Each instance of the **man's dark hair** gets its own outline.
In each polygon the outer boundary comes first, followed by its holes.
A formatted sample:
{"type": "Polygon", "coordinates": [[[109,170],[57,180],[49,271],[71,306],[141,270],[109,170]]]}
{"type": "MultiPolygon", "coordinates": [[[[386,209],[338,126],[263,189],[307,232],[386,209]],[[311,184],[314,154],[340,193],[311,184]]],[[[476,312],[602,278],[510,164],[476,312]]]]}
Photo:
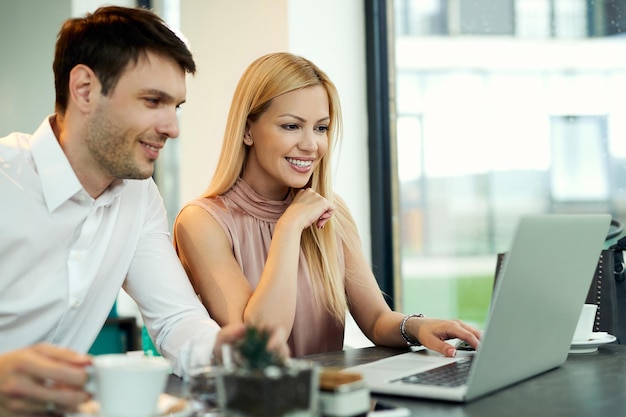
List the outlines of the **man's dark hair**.
{"type": "Polygon", "coordinates": [[[169,28],[161,18],[151,11],[140,8],[128,8],[113,6],[99,8],[81,18],[73,18],[66,21],[59,32],[57,38],[53,68],[55,80],[56,99],[55,108],[58,113],[64,114],[68,103],[68,94],[69,74],[76,65],[83,64],[92,69],[102,85],[102,94],[106,95],[114,88],[123,72],[131,62],[136,64],[140,57],[150,52],[173,59],[188,73],[195,74],[196,67],[191,53],[184,42],[169,28]]]}

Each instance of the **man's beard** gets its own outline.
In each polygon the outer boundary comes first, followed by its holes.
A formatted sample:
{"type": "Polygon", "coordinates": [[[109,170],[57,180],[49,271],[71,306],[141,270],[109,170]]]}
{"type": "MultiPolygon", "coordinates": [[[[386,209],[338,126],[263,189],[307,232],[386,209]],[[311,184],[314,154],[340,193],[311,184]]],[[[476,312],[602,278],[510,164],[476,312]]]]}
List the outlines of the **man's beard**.
{"type": "Polygon", "coordinates": [[[105,110],[99,108],[97,114],[92,118],[88,124],[86,132],[87,136],[86,141],[87,147],[91,156],[99,166],[103,170],[113,177],[119,179],[145,179],[153,175],[154,165],[149,169],[143,169],[136,160],[136,147],[141,146],[138,142],[140,138],[127,137],[122,129],[114,125],[108,117],[105,110]]]}

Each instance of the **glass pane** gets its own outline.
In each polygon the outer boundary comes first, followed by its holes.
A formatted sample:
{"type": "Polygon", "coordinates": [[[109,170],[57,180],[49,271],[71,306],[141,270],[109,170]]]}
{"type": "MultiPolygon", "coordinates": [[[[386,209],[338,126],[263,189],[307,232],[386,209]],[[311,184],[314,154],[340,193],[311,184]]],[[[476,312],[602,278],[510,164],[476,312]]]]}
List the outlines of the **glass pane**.
{"type": "Polygon", "coordinates": [[[518,0],[515,5],[515,20],[517,35],[521,37],[534,37],[541,38],[549,37],[551,32],[550,12],[551,0],[518,0]]]}
{"type": "Polygon", "coordinates": [[[552,126],[552,145],[551,184],[552,194],[555,201],[574,203],[578,201],[594,201],[603,202],[609,200],[609,195],[607,150],[604,141],[604,132],[607,118],[601,117],[580,117],[555,117],[551,118],[552,126]]]}
{"type": "Polygon", "coordinates": [[[402,286],[396,289],[397,308],[405,312],[422,312],[433,317],[458,318],[483,326],[489,304],[497,254],[507,250],[519,217],[524,214],[568,212],[609,212],[616,218],[626,222],[626,108],[619,100],[626,88],[626,38],[620,36],[626,13],[626,0],[613,1],[557,0],[504,0],[497,2],[482,0],[394,0],[394,16],[402,21],[394,28],[395,82],[396,134],[399,223],[398,232],[402,286]]]}
{"type": "MultiPolygon", "coordinates": [[[[156,163],[155,172],[153,177],[158,187],[166,208],[170,227],[172,227],[176,216],[180,208],[179,193],[180,195],[180,155],[179,140],[173,140],[169,139],[164,149],[161,151],[156,163]]],[[[180,30],[180,0],[158,0],[154,2],[155,4],[155,9],[175,32],[180,30]]],[[[182,34],[178,35],[184,38],[182,34]]]]}

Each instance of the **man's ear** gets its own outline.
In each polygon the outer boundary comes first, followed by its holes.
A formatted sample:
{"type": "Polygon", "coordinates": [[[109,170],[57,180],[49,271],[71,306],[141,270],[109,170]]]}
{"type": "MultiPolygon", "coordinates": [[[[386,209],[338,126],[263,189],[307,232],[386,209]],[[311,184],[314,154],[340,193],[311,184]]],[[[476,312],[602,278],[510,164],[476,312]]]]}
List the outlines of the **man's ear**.
{"type": "Polygon", "coordinates": [[[100,88],[99,80],[91,68],[85,65],[79,64],[74,67],[70,72],[69,77],[69,98],[80,111],[84,113],[89,113],[94,104],[94,99],[96,94],[99,94],[100,88]]]}

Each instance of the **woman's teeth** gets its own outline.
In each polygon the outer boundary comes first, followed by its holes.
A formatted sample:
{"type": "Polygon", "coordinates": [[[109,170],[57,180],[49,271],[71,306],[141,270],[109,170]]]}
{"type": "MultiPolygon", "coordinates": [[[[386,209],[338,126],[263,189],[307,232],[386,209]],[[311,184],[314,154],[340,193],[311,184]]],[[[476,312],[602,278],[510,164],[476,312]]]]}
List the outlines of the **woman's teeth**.
{"type": "Polygon", "coordinates": [[[294,165],[301,167],[307,167],[311,166],[312,162],[311,160],[307,161],[289,158],[286,158],[288,162],[294,165]]]}

